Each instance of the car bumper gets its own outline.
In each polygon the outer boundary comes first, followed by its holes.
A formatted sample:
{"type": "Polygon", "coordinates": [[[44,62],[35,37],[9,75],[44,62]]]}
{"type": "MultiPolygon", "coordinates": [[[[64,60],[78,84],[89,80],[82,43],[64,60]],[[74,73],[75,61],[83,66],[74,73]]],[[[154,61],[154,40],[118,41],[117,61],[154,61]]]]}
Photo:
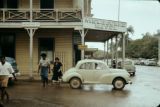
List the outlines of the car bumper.
{"type": "Polygon", "coordinates": [[[132,84],[132,81],[128,81],[127,84],[132,84]]]}

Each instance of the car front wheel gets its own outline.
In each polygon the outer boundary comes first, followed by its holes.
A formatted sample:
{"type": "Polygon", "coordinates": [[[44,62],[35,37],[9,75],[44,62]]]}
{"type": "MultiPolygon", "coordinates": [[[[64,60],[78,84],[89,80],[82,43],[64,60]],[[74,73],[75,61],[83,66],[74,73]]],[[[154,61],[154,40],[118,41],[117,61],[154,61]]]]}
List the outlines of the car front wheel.
{"type": "Polygon", "coordinates": [[[116,78],[113,82],[114,89],[121,90],[125,87],[125,81],[121,78],[116,78]]]}
{"type": "Polygon", "coordinates": [[[76,78],[72,78],[70,81],[70,87],[74,89],[77,89],[81,87],[81,83],[82,84],[80,79],[75,77],[76,78]]]}

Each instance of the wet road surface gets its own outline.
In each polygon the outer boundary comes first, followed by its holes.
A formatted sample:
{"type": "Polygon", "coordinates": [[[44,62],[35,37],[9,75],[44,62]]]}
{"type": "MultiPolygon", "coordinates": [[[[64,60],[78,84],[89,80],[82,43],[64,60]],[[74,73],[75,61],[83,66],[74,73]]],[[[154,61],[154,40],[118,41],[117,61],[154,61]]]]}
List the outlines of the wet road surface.
{"type": "Polygon", "coordinates": [[[81,89],[75,90],[70,88],[69,85],[65,84],[57,85],[50,85],[45,88],[43,88],[40,82],[26,82],[18,81],[16,85],[13,87],[8,88],[8,92],[9,92],[11,98],[9,103],[4,106],[7,107],[158,107],[156,106],[160,104],[160,68],[156,67],[137,66],[136,68],[137,72],[135,77],[132,77],[133,84],[131,85],[126,85],[124,89],[125,90],[119,91],[113,90],[111,85],[84,85],[81,89]]]}

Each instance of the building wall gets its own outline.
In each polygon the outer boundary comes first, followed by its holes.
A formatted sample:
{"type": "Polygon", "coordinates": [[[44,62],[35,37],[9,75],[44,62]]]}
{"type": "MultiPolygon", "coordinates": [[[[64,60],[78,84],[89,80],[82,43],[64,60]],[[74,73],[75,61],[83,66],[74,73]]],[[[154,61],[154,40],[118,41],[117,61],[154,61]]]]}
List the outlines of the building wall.
{"type": "MultiPolygon", "coordinates": [[[[73,0],[55,0],[55,6],[54,4],[55,8],[73,8],[73,0]]],[[[19,3],[19,8],[27,9],[26,8],[28,9],[29,7],[29,0],[20,0],[19,3]]],[[[40,0],[33,0],[33,8],[35,9],[39,9],[40,7],[40,0]]]]}
{"type": "MultiPolygon", "coordinates": [[[[55,50],[54,55],[55,57],[59,57],[61,62],[63,63],[63,71],[64,71],[72,67],[73,63],[73,57],[72,59],[73,53],[72,36],[72,29],[54,29],[50,30],[44,29],[39,29],[41,30],[37,30],[35,35],[34,38],[33,56],[33,62],[34,72],[37,72],[39,59],[38,52],[38,38],[54,38],[55,40],[55,50]]],[[[29,37],[26,32],[19,32],[16,37],[16,58],[19,68],[23,75],[29,72],[29,37]]]]}
{"type": "Polygon", "coordinates": [[[55,8],[73,8],[73,0],[55,0],[55,8]]]}

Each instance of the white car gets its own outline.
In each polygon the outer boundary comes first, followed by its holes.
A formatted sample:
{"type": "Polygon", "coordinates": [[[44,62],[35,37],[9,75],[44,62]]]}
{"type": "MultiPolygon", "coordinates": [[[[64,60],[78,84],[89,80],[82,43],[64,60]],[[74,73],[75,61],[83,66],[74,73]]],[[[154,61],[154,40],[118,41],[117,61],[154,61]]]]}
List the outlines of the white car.
{"type": "Polygon", "coordinates": [[[97,84],[112,84],[115,89],[119,89],[120,90],[124,88],[126,84],[130,84],[133,82],[131,82],[129,73],[126,70],[122,69],[113,69],[109,68],[105,62],[97,60],[88,59],[86,60],[82,60],[77,63],[76,67],[72,68],[65,72],[62,78],[62,81],[68,83],[70,83],[71,88],[75,89],[80,88],[82,84],[92,83],[97,84]]]}
{"type": "MultiPolygon", "coordinates": [[[[136,71],[136,67],[135,66],[134,61],[133,61],[129,59],[128,59],[124,61],[124,69],[126,69],[130,75],[131,76],[135,76],[136,71]]],[[[121,61],[119,62],[118,63],[118,68],[122,68],[122,61],[121,61]]]]}

